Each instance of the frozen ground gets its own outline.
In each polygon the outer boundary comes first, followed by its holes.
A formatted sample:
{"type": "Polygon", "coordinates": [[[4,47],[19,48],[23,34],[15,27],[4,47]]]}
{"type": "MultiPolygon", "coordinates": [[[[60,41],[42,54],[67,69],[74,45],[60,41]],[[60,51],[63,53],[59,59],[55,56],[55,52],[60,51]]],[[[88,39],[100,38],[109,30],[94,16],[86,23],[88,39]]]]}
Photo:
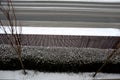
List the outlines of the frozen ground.
{"type": "MultiPolygon", "coordinates": [[[[120,30],[115,28],[76,28],[68,27],[70,28],[66,27],[68,28],[64,27],[24,27],[26,26],[22,27],[22,33],[25,34],[40,34],[55,35],[77,35],[92,36],[120,36],[120,30]]],[[[6,31],[9,33],[11,33],[9,29],[6,27],[6,31]]],[[[4,33],[3,29],[0,29],[0,33],[4,33]]]]}
{"type": "Polygon", "coordinates": [[[94,78],[91,76],[95,73],[54,73],[44,72],[46,73],[42,72],[37,72],[28,70],[27,72],[29,73],[27,75],[23,75],[21,70],[17,70],[19,71],[0,71],[0,80],[5,80],[9,79],[12,80],[92,80],[96,79],[94,80],[98,79],[102,79],[100,80],[105,79],[120,79],[120,74],[112,74],[102,73],[98,73],[96,77],[94,78]]]}

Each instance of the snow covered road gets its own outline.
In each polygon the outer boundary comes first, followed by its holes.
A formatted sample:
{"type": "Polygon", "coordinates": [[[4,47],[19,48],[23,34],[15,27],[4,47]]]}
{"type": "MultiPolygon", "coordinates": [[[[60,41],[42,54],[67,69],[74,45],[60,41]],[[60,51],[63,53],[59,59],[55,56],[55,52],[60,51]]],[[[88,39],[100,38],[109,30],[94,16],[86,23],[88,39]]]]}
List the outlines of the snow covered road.
{"type": "Polygon", "coordinates": [[[77,1],[90,2],[120,2],[120,0],[11,0],[14,1],[77,1]]]}

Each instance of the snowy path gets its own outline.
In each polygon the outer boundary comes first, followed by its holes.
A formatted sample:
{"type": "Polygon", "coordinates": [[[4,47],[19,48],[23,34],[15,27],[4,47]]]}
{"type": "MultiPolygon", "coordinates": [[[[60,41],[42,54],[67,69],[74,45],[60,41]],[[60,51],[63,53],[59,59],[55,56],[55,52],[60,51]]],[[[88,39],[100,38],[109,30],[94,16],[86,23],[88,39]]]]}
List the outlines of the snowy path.
{"type": "Polygon", "coordinates": [[[50,73],[46,72],[46,73],[41,72],[37,72],[31,71],[29,70],[27,75],[23,75],[21,70],[17,71],[0,71],[0,80],[6,79],[15,80],[87,80],[102,79],[120,79],[120,74],[114,74],[100,73],[94,78],[92,78],[93,73],[50,73]]]}

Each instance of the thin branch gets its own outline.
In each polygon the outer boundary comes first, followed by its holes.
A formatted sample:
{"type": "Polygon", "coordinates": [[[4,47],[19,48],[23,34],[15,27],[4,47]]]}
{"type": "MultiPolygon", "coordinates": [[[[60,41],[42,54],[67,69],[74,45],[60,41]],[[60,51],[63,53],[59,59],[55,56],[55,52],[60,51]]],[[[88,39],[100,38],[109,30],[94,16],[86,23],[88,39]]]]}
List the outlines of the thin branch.
{"type": "Polygon", "coordinates": [[[18,23],[17,25],[17,18],[16,17],[14,8],[11,0],[7,0],[7,7],[9,8],[4,8],[2,4],[0,7],[0,9],[3,14],[7,20],[8,21],[8,25],[9,26],[5,27],[3,22],[2,21],[1,19],[0,22],[1,26],[0,29],[2,29],[7,36],[6,36],[12,47],[16,52],[18,56],[18,58],[20,62],[22,68],[24,72],[25,75],[26,73],[22,60],[22,49],[21,40],[21,36],[20,38],[21,34],[19,33],[22,33],[21,29],[22,31],[22,27],[18,28],[20,27],[17,27],[18,23]],[[12,33],[9,35],[8,32],[12,33]],[[11,14],[10,12],[11,10],[11,14]]]}
{"type": "Polygon", "coordinates": [[[119,41],[116,46],[116,48],[107,58],[102,66],[97,70],[93,76],[94,78],[97,74],[97,73],[101,71],[107,63],[117,52],[120,47],[120,41],[119,41]]]}

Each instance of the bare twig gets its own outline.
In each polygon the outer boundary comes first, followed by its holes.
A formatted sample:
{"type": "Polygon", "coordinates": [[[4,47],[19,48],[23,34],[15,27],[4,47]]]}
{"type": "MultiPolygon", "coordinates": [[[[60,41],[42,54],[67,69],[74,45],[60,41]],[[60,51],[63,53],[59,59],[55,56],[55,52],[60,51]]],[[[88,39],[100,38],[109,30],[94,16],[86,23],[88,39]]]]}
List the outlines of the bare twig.
{"type": "Polygon", "coordinates": [[[116,48],[107,58],[101,67],[97,70],[93,76],[94,78],[96,76],[98,72],[100,72],[110,59],[111,58],[115,55],[120,47],[120,41],[119,41],[116,46],[116,48]]]}
{"type": "Polygon", "coordinates": [[[11,0],[7,0],[7,7],[9,8],[4,8],[4,7],[1,3],[0,6],[0,10],[3,14],[7,20],[5,21],[8,21],[7,27],[4,26],[4,23],[1,19],[0,17],[0,26],[1,24],[0,30],[1,28],[6,35],[7,39],[10,43],[12,47],[16,52],[18,56],[18,58],[20,62],[22,68],[24,72],[24,74],[28,73],[26,72],[22,61],[22,47],[21,40],[22,26],[21,27],[17,27],[18,23],[17,24],[17,19],[15,13],[14,6],[13,8],[12,1],[11,0]],[[10,36],[9,34],[10,32],[10,36]]]}

